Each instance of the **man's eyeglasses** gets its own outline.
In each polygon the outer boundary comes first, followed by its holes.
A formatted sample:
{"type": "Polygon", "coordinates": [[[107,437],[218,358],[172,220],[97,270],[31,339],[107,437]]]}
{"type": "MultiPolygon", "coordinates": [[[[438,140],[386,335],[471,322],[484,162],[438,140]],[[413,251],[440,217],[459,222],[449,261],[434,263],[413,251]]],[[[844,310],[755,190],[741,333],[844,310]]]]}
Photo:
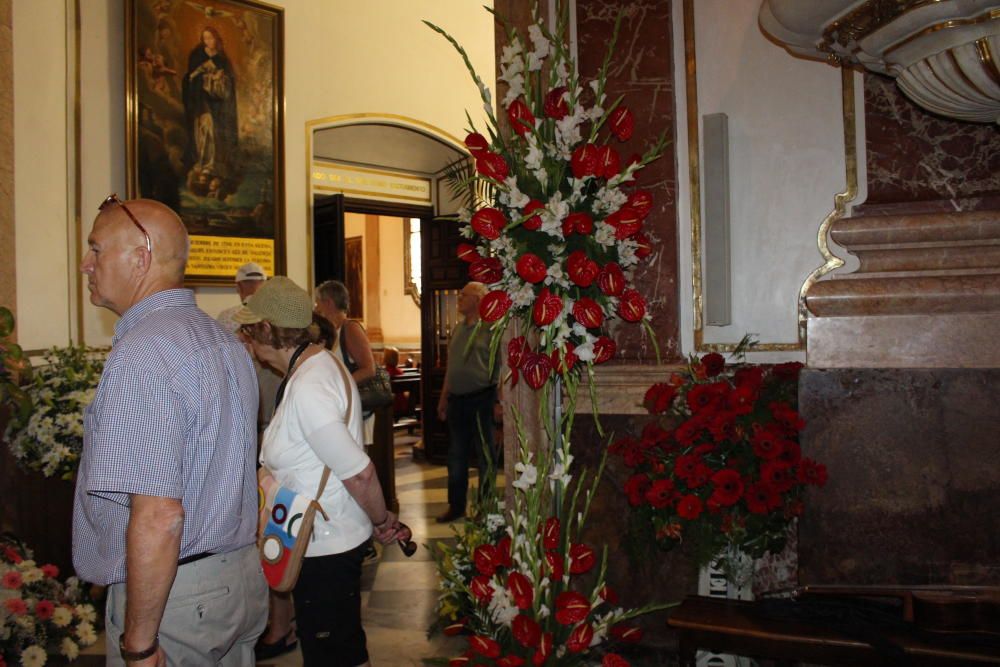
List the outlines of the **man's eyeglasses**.
{"type": "Polygon", "coordinates": [[[99,207],[99,211],[105,210],[108,206],[117,205],[123,210],[144,236],[147,250],[151,254],[151,240],[147,231],[136,217],[118,197],[116,193],[112,193],[105,199],[99,207]]]}

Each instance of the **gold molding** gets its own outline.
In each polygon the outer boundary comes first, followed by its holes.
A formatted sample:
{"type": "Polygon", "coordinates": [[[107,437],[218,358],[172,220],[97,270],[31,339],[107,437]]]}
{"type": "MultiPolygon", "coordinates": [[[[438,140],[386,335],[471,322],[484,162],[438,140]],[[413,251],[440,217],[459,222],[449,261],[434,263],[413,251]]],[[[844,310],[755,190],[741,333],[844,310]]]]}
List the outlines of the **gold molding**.
{"type": "Polygon", "coordinates": [[[805,340],[808,317],[806,306],[806,296],[809,288],[823,276],[844,265],[844,260],[834,255],[830,249],[828,236],[830,228],[834,222],[844,217],[847,203],[854,199],[858,194],[855,98],[854,91],[854,71],[848,68],[841,68],[842,86],[842,107],[844,122],[844,135],[846,178],[846,189],[834,197],[835,207],[822,222],[817,233],[817,243],[818,249],[824,260],[823,264],[810,273],[800,288],[798,303],[799,315],[798,324],[800,340],[805,340]]]}
{"type": "Polygon", "coordinates": [[[424,204],[426,205],[431,203],[428,198],[413,197],[402,195],[395,195],[381,194],[367,190],[360,190],[327,186],[315,185],[312,190],[317,191],[358,195],[362,195],[374,201],[391,200],[407,200],[424,204]]]}
{"type": "Polygon", "coordinates": [[[869,0],[832,23],[823,32],[823,39],[818,46],[819,50],[828,51],[830,44],[835,42],[846,48],[852,42],[856,42],[872,34],[889,23],[915,10],[943,1],[944,0],[869,0]]]}
{"type": "Polygon", "coordinates": [[[312,187],[312,164],[316,161],[313,155],[313,139],[314,131],[347,125],[372,124],[386,124],[422,133],[433,138],[463,154],[469,154],[464,142],[444,130],[425,122],[403,115],[383,113],[358,113],[329,116],[305,121],[305,150],[306,176],[305,182],[306,216],[305,224],[306,230],[306,270],[310,293],[315,282],[314,251],[314,243],[312,222],[313,216],[312,187]]]}
{"type": "Polygon", "coordinates": [[[986,38],[982,38],[976,41],[976,47],[981,62],[984,68],[996,84],[1000,86],[1000,63],[993,57],[989,43],[986,38]]]}
{"type": "Polygon", "coordinates": [[[319,159],[313,159],[312,166],[317,167],[341,168],[347,170],[393,177],[408,180],[413,180],[425,183],[429,183],[432,179],[429,177],[416,176],[408,172],[383,170],[356,166],[331,160],[319,159]]]}
{"type": "Polygon", "coordinates": [[[909,36],[886,49],[883,56],[887,56],[900,48],[921,37],[943,30],[991,21],[1000,20],[1000,8],[993,8],[977,16],[964,19],[950,19],[927,27],[919,32],[909,36]]]}
{"type": "Polygon", "coordinates": [[[81,344],[85,343],[84,290],[84,281],[81,276],[80,270],[83,234],[82,207],[82,110],[81,101],[82,85],[81,72],[82,61],[81,48],[81,0],[73,0],[74,26],[73,55],[74,70],[73,75],[73,136],[70,142],[74,146],[73,179],[74,184],[72,222],[75,228],[75,235],[71,235],[68,267],[75,277],[75,301],[76,343],[81,344]]]}
{"type": "MultiPolygon", "coordinates": [[[[690,205],[691,227],[693,331],[695,352],[733,352],[739,343],[706,343],[704,339],[703,294],[701,244],[701,201],[699,113],[697,95],[697,67],[693,0],[683,0],[684,47],[686,75],[685,79],[688,147],[689,180],[691,189],[691,201],[690,205]]],[[[794,343],[781,343],[767,342],[755,344],[753,352],[773,352],[800,351],[805,349],[805,338],[803,332],[799,330],[798,341],[794,343]]],[[[799,304],[799,318],[803,314],[799,304]]]]}

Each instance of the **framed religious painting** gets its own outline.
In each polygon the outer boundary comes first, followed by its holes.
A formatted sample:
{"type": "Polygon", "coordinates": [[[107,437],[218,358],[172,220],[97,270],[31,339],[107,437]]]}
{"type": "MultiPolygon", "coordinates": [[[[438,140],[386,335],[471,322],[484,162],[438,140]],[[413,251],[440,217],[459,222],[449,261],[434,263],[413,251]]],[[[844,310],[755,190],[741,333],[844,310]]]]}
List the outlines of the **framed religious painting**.
{"type": "Polygon", "coordinates": [[[175,209],[187,227],[192,243],[185,281],[192,285],[231,284],[238,267],[251,260],[262,265],[271,276],[285,273],[284,223],[283,68],[283,9],[251,0],[126,0],[127,173],[129,197],[153,198],[175,209]]]}

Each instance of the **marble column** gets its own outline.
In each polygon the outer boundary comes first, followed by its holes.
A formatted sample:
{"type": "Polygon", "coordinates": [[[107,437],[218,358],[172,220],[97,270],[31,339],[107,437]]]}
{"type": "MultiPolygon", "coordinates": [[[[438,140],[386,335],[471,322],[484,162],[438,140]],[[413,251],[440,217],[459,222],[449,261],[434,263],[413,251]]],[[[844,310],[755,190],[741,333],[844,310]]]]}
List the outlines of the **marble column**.
{"type": "Polygon", "coordinates": [[[15,310],[16,304],[15,237],[14,214],[14,163],[13,45],[12,0],[0,0],[0,304],[15,310]]]}

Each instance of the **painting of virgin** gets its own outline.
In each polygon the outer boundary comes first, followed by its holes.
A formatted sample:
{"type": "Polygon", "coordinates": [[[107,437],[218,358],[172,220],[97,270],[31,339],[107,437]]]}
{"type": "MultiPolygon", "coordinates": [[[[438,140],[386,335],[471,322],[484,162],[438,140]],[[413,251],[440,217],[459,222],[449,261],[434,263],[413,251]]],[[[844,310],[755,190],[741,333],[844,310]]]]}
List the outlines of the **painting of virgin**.
{"type": "Polygon", "coordinates": [[[177,210],[192,237],[187,279],[190,284],[229,283],[238,267],[251,260],[260,264],[273,275],[284,271],[283,220],[283,9],[252,0],[128,0],[126,13],[128,189],[130,197],[148,197],[162,202],[177,210]]]}

